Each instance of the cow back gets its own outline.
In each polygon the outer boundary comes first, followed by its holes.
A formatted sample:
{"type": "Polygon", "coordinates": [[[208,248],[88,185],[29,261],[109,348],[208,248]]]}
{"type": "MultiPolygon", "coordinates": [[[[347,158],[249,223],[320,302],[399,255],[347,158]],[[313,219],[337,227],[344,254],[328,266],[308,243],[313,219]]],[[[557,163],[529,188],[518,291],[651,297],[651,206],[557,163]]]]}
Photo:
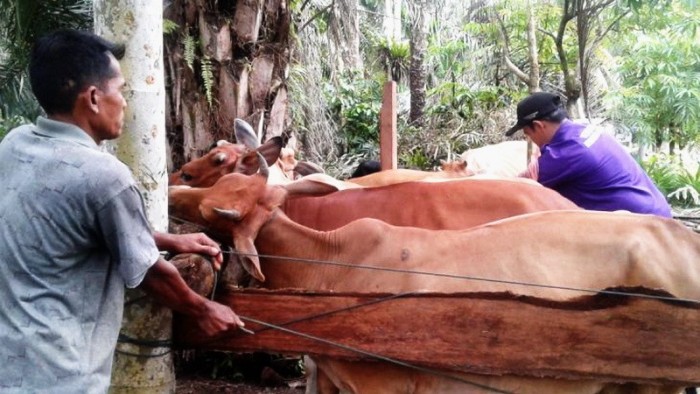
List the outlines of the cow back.
{"type": "Polygon", "coordinates": [[[354,220],[367,217],[378,219],[397,226],[410,226],[431,229],[463,229],[500,219],[525,213],[552,210],[564,210],[577,209],[576,205],[553,190],[528,183],[503,180],[481,179],[461,179],[449,181],[432,183],[420,182],[410,182],[373,188],[354,189],[346,190],[319,197],[297,197],[288,199],[282,208],[288,217],[299,224],[318,230],[330,230],[338,228],[354,220]]]}

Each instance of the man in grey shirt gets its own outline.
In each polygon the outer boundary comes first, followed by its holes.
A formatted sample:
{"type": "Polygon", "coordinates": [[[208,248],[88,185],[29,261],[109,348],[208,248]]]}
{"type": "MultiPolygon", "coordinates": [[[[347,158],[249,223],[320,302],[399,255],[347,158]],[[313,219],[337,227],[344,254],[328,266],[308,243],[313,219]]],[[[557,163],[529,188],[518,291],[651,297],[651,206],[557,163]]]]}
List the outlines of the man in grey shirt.
{"type": "Polygon", "coordinates": [[[164,305],[194,317],[206,334],[215,335],[244,325],[229,307],[205,299],[189,289],[173,266],[160,257],[158,247],[175,252],[195,252],[215,256],[218,265],[221,261],[219,246],[203,234],[176,235],[152,234],[136,184],[127,167],[112,156],[97,149],[101,141],[117,138],[121,133],[126,103],[121,93],[124,83],[118,60],[124,49],[86,32],[60,31],[39,39],[32,52],[30,76],[33,91],[48,116],[38,118],[36,125],[26,125],[11,131],[0,144],[0,322],[0,392],[30,393],[35,392],[106,392],[109,386],[112,358],[122,318],[124,287],[140,287],[164,305]]]}

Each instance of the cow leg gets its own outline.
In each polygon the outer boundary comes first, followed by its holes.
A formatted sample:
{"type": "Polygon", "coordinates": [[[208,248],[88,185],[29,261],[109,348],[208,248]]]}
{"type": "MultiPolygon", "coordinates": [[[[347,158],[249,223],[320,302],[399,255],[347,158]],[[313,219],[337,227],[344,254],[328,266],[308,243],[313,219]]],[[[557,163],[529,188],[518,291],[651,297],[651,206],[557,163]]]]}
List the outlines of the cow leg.
{"type": "Polygon", "coordinates": [[[320,370],[315,362],[309,356],[304,356],[303,360],[307,378],[305,394],[339,394],[339,390],[322,370],[320,370]]]}

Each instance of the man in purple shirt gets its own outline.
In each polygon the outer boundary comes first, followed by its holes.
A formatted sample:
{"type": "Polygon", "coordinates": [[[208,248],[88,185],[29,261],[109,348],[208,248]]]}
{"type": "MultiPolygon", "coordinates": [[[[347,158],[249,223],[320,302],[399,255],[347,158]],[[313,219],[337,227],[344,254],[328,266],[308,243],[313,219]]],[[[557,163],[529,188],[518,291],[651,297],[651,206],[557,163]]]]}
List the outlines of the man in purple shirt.
{"type": "Polygon", "coordinates": [[[559,97],[551,93],[539,92],[531,95],[520,102],[517,108],[517,123],[505,133],[510,136],[520,129],[540,147],[541,155],[537,163],[538,169],[532,177],[544,186],[554,189],[584,209],[604,211],[626,210],[631,212],[671,217],[671,209],[664,197],[641,167],[615,138],[598,126],[582,124],[570,121],[559,97]]]}

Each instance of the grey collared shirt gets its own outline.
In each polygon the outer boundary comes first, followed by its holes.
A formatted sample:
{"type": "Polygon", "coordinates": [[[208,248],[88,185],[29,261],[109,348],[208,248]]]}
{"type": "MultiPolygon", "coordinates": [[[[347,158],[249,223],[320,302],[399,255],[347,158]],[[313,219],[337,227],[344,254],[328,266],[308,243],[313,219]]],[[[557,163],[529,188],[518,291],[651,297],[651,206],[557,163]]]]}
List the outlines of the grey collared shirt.
{"type": "Polygon", "coordinates": [[[150,266],[158,260],[158,254],[144,210],[140,194],[128,168],[114,157],[101,151],[90,137],[76,126],[39,117],[36,125],[22,126],[10,132],[0,144],[0,393],[105,393],[109,386],[112,358],[122,318],[124,286],[135,287],[141,282],[150,266]]]}

